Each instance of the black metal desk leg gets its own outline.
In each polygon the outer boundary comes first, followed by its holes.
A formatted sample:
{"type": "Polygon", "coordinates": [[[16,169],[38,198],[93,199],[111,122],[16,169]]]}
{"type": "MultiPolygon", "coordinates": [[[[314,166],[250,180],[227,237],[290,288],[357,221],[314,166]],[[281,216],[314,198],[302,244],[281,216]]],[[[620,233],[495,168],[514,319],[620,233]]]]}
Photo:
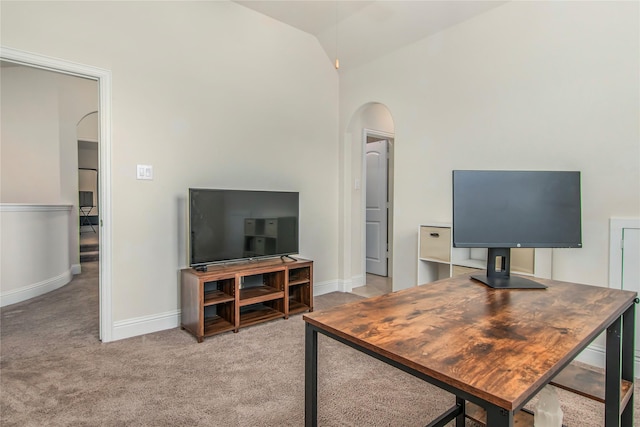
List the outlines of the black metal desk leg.
{"type": "Polygon", "coordinates": [[[460,397],[456,397],[456,402],[461,408],[461,414],[456,417],[456,422],[455,426],[458,427],[465,427],[466,401],[460,397]]]}
{"type": "Polygon", "coordinates": [[[606,341],[606,356],[605,389],[605,427],[620,427],[620,398],[621,376],[621,318],[617,318],[611,326],[607,328],[606,341]]]}
{"type": "Polygon", "coordinates": [[[495,406],[492,406],[486,409],[487,419],[487,426],[496,427],[512,427],[514,422],[514,414],[511,412],[495,406]]]}
{"type": "MultiPolygon", "coordinates": [[[[635,303],[623,314],[622,327],[622,379],[627,381],[634,382],[635,329],[636,323],[636,305],[635,303]]],[[[629,401],[623,410],[621,424],[623,426],[629,426],[633,425],[634,413],[634,394],[631,394],[629,401]]]]}
{"type": "Polygon", "coordinates": [[[317,427],[317,362],[318,340],[318,332],[308,323],[306,323],[305,336],[305,427],[317,427]]]}

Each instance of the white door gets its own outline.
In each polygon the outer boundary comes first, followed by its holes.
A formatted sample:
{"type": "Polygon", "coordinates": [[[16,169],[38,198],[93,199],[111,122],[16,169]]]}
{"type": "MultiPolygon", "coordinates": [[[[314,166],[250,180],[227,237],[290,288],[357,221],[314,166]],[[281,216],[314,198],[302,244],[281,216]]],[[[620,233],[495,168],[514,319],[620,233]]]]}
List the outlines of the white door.
{"type": "Polygon", "coordinates": [[[366,144],[366,268],[366,272],[382,276],[387,276],[387,258],[388,188],[388,141],[384,140],[366,144]]]}

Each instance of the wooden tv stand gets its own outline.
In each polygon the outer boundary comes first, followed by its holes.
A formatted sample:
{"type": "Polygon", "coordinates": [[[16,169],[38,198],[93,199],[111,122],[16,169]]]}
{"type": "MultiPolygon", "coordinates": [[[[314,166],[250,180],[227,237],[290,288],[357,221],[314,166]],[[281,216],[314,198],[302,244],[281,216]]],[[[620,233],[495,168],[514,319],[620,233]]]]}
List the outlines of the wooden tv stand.
{"type": "Polygon", "coordinates": [[[192,268],[182,269],[181,274],[181,327],[194,335],[199,343],[206,337],[229,331],[237,332],[240,328],[279,318],[287,319],[289,315],[313,310],[313,261],[301,259],[294,260],[270,259],[209,266],[206,271],[197,271],[192,268]]]}

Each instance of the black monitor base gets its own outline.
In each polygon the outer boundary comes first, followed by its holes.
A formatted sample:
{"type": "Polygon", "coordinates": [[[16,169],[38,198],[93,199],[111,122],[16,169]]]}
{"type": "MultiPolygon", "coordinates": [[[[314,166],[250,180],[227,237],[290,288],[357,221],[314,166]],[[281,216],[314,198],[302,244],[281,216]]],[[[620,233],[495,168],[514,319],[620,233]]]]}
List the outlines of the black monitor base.
{"type": "Polygon", "coordinates": [[[485,275],[472,275],[471,278],[481,282],[492,288],[499,289],[546,289],[547,286],[537,282],[525,278],[512,276],[506,277],[489,277],[485,275]]]}
{"type": "Polygon", "coordinates": [[[471,278],[479,281],[492,288],[499,289],[546,289],[547,286],[532,280],[520,277],[515,277],[510,275],[510,248],[488,248],[487,263],[487,275],[472,275],[471,278]]]}

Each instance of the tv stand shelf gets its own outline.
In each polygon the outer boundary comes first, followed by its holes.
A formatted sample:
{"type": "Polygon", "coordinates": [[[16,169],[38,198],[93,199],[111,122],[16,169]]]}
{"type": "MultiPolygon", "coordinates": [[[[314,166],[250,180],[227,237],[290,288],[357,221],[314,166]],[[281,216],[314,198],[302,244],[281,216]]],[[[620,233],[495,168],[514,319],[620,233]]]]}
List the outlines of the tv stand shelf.
{"type": "Polygon", "coordinates": [[[209,266],[205,272],[189,268],[181,270],[181,327],[195,336],[198,342],[202,342],[205,337],[229,331],[237,332],[241,328],[279,318],[287,319],[290,315],[313,310],[313,261],[300,259],[286,261],[279,258],[242,262],[231,264],[209,266]]]}
{"type": "Polygon", "coordinates": [[[209,292],[205,292],[204,299],[204,306],[214,305],[226,302],[234,301],[234,297],[225,293],[221,291],[213,291],[209,292]]]}
{"type": "Polygon", "coordinates": [[[284,297],[284,292],[268,286],[259,286],[240,290],[240,297],[239,304],[241,307],[244,306],[263,302],[272,300],[281,299],[284,297]]]}

